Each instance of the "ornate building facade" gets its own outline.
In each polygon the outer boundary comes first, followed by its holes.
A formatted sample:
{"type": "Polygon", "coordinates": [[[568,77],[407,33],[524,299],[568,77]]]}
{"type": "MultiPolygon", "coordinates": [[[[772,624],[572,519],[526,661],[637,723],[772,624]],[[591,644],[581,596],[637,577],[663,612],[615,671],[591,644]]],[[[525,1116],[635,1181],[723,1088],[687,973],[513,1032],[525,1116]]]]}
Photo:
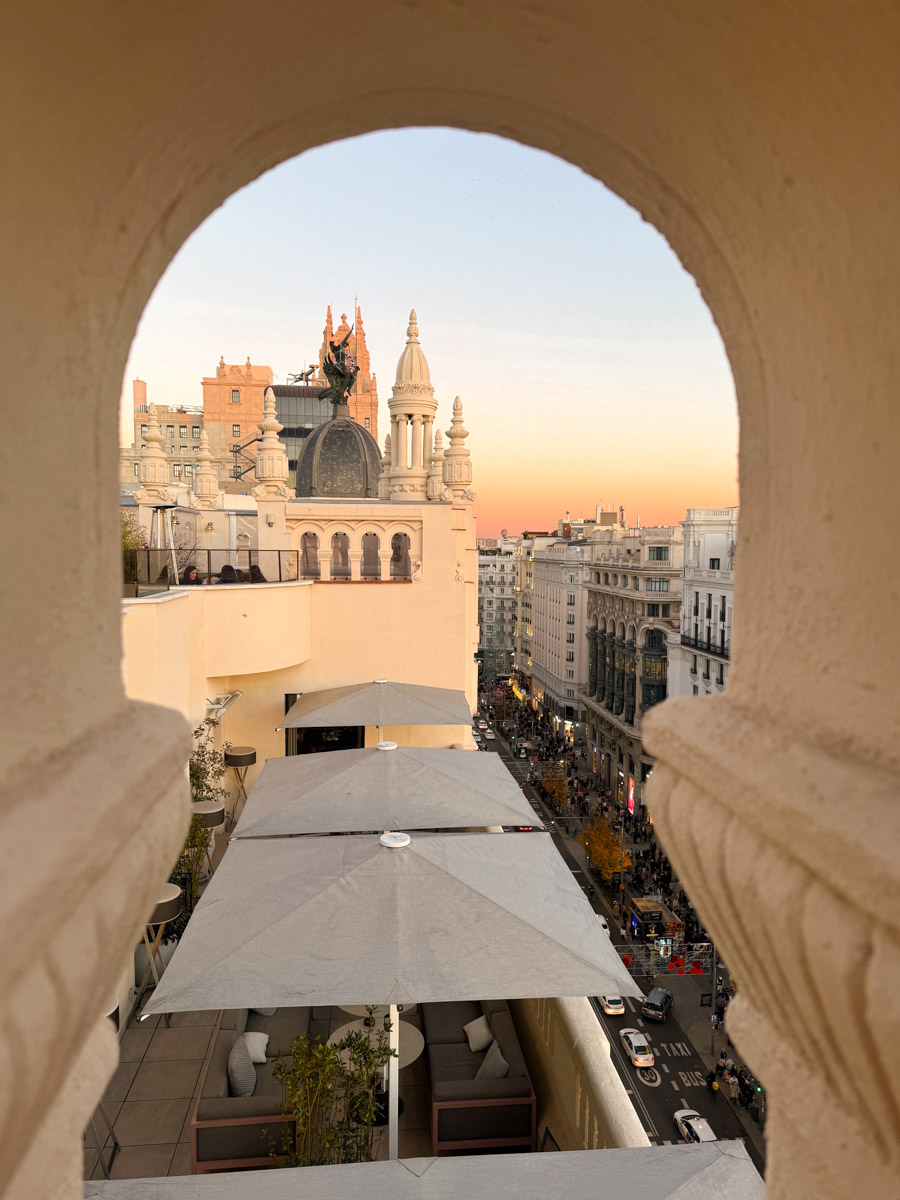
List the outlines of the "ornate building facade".
{"type": "Polygon", "coordinates": [[[588,681],[580,696],[586,707],[588,744],[594,771],[616,801],[633,809],[643,802],[644,786],[654,763],[643,747],[642,723],[644,714],[667,697],[668,637],[679,629],[682,594],[683,536],[679,526],[630,529],[619,526],[596,533],[592,539],[591,568],[587,591],[588,681]]]}

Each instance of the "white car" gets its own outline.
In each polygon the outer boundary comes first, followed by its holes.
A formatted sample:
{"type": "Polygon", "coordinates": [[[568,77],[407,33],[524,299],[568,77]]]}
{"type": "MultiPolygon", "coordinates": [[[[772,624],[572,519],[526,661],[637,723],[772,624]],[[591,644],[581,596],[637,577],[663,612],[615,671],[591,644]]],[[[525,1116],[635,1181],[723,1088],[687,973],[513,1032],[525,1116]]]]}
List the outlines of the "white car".
{"type": "Polygon", "coordinates": [[[602,929],[607,937],[611,937],[609,926],[607,920],[601,914],[597,914],[597,918],[599,922],[602,929]]]}
{"type": "Polygon", "coordinates": [[[482,719],[478,719],[476,723],[478,728],[481,730],[488,730],[488,724],[486,720],[482,719]]]}
{"type": "Polygon", "coordinates": [[[599,998],[604,1013],[608,1015],[624,1015],[625,1011],[624,1001],[621,997],[609,995],[604,997],[602,994],[599,998]]]}
{"type": "Polygon", "coordinates": [[[643,1032],[637,1029],[628,1028],[620,1030],[620,1039],[627,1054],[634,1066],[639,1068],[648,1067],[653,1067],[655,1063],[654,1055],[643,1032]]]}
{"type": "Polygon", "coordinates": [[[489,741],[496,740],[496,735],[490,730],[486,730],[483,734],[484,739],[489,741]]]}
{"type": "Polygon", "coordinates": [[[478,743],[481,739],[481,735],[477,729],[472,730],[473,739],[478,743]]]}
{"type": "Polygon", "coordinates": [[[709,1142],[718,1140],[706,1119],[701,1116],[697,1111],[690,1109],[685,1109],[674,1112],[674,1123],[683,1141],[690,1143],[709,1142]]]}

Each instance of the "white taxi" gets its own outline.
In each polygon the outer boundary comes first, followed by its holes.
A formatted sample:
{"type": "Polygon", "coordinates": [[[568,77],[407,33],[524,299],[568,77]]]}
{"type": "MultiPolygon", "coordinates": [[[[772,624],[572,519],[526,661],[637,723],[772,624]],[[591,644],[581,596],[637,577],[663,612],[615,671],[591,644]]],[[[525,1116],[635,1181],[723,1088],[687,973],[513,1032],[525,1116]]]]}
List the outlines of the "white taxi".
{"type": "Polygon", "coordinates": [[[627,1055],[635,1067],[641,1068],[654,1066],[655,1058],[644,1033],[637,1029],[628,1028],[620,1030],[620,1039],[627,1055]]]}
{"type": "Polygon", "coordinates": [[[701,1116],[696,1110],[685,1109],[674,1112],[674,1124],[684,1142],[690,1143],[709,1142],[718,1140],[706,1119],[701,1116]]]}
{"type": "Polygon", "coordinates": [[[603,1012],[607,1015],[624,1015],[625,1011],[625,1007],[623,999],[619,996],[607,995],[602,995],[599,997],[603,1012]]]}

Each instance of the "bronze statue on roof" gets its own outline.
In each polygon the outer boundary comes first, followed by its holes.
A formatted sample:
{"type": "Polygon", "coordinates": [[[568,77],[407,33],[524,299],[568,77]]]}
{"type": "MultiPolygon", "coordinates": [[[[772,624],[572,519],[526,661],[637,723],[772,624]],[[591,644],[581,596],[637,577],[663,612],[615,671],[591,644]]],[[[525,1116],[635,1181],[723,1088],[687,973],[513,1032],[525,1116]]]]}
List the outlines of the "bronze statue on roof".
{"type": "Polygon", "coordinates": [[[320,392],[319,399],[329,399],[335,407],[346,404],[348,394],[360,369],[358,365],[350,365],[348,359],[347,344],[352,332],[352,326],[339,344],[329,340],[330,356],[326,355],[321,366],[330,386],[320,392]]]}

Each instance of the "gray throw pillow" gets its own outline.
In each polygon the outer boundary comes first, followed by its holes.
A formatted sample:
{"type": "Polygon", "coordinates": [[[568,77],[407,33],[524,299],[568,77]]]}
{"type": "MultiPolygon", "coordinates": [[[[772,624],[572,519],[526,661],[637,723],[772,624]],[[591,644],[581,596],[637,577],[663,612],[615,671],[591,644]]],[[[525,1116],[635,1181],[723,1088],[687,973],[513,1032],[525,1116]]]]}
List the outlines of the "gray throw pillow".
{"type": "Polygon", "coordinates": [[[252,1008],[250,1012],[266,1017],[274,1016],[277,1010],[274,1006],[270,1008],[252,1008]]]}
{"type": "Polygon", "coordinates": [[[256,1072],[246,1043],[243,1036],[238,1036],[235,1041],[229,1055],[227,1069],[230,1095],[234,1097],[247,1097],[252,1096],[256,1085],[256,1072]]]}
{"type": "Polygon", "coordinates": [[[494,1079],[501,1079],[507,1077],[509,1070],[509,1064],[504,1058],[500,1050],[498,1043],[494,1040],[487,1051],[484,1059],[476,1074],[475,1078],[494,1079]]]}

